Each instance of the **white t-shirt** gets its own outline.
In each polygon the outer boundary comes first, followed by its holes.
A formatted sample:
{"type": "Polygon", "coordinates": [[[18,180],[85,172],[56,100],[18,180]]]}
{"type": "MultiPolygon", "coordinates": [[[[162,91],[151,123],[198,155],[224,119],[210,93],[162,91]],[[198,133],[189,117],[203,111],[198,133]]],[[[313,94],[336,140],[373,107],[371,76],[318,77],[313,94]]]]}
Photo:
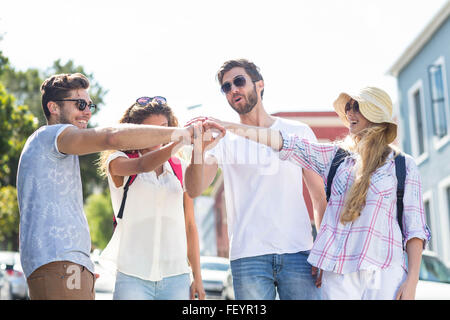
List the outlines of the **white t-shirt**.
{"type": "MultiPolygon", "coordinates": [[[[124,186],[129,177],[124,177],[123,186],[116,187],[108,170],[108,179],[113,209],[117,220],[117,226],[112,238],[101,255],[101,259],[112,261],[120,272],[146,280],[159,281],[163,278],[190,272],[187,257],[187,245],[183,201],[183,190],[179,180],[175,175],[168,161],[163,164],[163,172],[158,178],[154,171],[139,174],[129,188],[122,219],[117,219],[117,215],[122,201],[124,186]]],[[[106,166],[109,170],[109,163],[118,157],[128,157],[125,153],[118,151],[109,156],[106,166]]],[[[184,180],[186,163],[181,159],[184,180]]]]}
{"type": "MultiPolygon", "coordinates": [[[[270,254],[294,253],[311,249],[313,242],[311,222],[303,197],[302,182],[302,168],[289,162],[280,160],[278,154],[270,148],[228,132],[213,150],[209,150],[206,154],[214,156],[223,172],[228,229],[228,234],[230,241],[230,260],[242,258],[270,254]]],[[[271,129],[281,130],[285,132],[293,133],[316,142],[316,137],[310,128],[305,124],[295,121],[277,118],[271,129]]]]}

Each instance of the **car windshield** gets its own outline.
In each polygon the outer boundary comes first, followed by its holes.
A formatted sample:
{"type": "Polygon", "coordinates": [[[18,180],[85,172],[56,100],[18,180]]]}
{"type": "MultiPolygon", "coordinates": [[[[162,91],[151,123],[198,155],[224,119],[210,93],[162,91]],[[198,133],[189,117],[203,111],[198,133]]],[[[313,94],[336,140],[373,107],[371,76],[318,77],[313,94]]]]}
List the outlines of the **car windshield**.
{"type": "Polygon", "coordinates": [[[440,260],[435,257],[429,256],[424,255],[422,261],[419,276],[420,280],[440,282],[450,283],[450,271],[440,260]]]}
{"type": "Polygon", "coordinates": [[[201,263],[201,268],[204,269],[212,270],[227,271],[229,267],[229,265],[225,264],[209,262],[205,262],[201,263]]]}

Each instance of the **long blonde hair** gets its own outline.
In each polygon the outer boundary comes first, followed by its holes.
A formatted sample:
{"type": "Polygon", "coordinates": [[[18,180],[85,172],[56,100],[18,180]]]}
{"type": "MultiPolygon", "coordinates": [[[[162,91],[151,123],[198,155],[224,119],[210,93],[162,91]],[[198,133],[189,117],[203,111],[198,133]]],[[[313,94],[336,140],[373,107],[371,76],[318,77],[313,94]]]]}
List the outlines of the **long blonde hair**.
{"type": "Polygon", "coordinates": [[[341,147],[358,155],[356,166],[357,170],[355,180],[348,193],[345,201],[340,220],[343,224],[354,221],[359,217],[361,212],[365,206],[368,191],[372,174],[380,167],[384,164],[390,152],[395,149],[388,144],[388,124],[384,123],[376,124],[374,123],[358,135],[351,135],[341,143],[341,147]]]}
{"type": "MultiPolygon", "coordinates": [[[[172,109],[168,105],[155,102],[151,102],[147,105],[143,106],[136,102],[127,109],[118,123],[125,123],[142,124],[149,116],[156,115],[163,115],[167,117],[169,127],[178,127],[178,120],[174,115],[172,109]]],[[[108,157],[116,150],[107,150],[100,153],[100,157],[97,162],[98,168],[98,173],[103,177],[107,177],[107,169],[106,165],[108,157]]],[[[121,150],[124,151],[138,151],[136,150],[121,150]]]]}

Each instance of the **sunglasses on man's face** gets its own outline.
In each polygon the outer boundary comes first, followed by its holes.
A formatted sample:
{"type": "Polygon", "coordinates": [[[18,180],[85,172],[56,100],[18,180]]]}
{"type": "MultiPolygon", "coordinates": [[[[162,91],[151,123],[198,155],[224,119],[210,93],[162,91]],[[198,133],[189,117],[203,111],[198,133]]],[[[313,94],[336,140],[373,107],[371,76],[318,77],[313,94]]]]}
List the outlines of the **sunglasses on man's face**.
{"type": "Polygon", "coordinates": [[[357,101],[353,100],[346,103],[345,108],[345,113],[349,112],[351,110],[356,113],[359,112],[359,105],[357,101]]]}
{"type": "Polygon", "coordinates": [[[96,110],[97,106],[93,103],[89,103],[82,99],[62,99],[60,100],[52,100],[55,101],[72,101],[76,102],[76,105],[80,111],[84,111],[87,106],[88,106],[92,114],[96,110]]]}
{"type": "MultiPolygon", "coordinates": [[[[244,76],[240,75],[236,77],[235,77],[232,82],[236,87],[244,87],[246,84],[246,80],[244,76]]],[[[230,82],[226,82],[222,84],[221,89],[224,94],[228,94],[231,90],[232,89],[232,85],[230,82]]]]}
{"type": "Polygon", "coordinates": [[[160,104],[167,104],[167,99],[161,96],[156,96],[154,97],[141,97],[136,100],[136,104],[137,103],[141,106],[145,106],[149,104],[150,102],[155,101],[160,104]]]}

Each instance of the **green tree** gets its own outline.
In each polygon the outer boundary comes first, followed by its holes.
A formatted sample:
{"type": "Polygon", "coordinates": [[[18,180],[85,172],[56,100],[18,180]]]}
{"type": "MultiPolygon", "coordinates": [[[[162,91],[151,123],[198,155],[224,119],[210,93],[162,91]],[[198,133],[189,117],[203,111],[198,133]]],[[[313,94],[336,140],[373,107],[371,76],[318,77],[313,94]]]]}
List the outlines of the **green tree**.
{"type": "Polygon", "coordinates": [[[8,91],[16,97],[18,104],[27,105],[32,113],[38,120],[39,127],[47,123],[41,105],[41,99],[40,86],[43,81],[43,75],[38,69],[29,69],[25,71],[18,71],[8,64],[0,78],[0,81],[4,84],[8,91]]]}
{"type": "Polygon", "coordinates": [[[113,211],[109,194],[109,191],[104,193],[91,194],[87,199],[84,208],[87,218],[90,230],[93,249],[94,248],[104,249],[112,236],[113,230],[113,211]]]}
{"type": "Polygon", "coordinates": [[[19,230],[19,219],[20,221],[17,199],[17,193],[16,189],[12,186],[8,186],[4,187],[0,187],[0,243],[3,250],[7,250],[18,251],[19,243],[19,238],[18,234],[19,230]]]}
{"type": "Polygon", "coordinates": [[[17,201],[17,192],[15,187],[16,183],[17,167],[21,152],[28,136],[36,129],[37,125],[35,119],[26,106],[16,106],[15,99],[12,95],[8,94],[0,82],[0,242],[4,249],[13,250],[18,250],[19,213],[17,201]]]}
{"type": "Polygon", "coordinates": [[[27,106],[16,106],[14,95],[8,94],[0,82],[0,170],[0,186],[16,185],[17,168],[21,152],[27,139],[37,128],[37,124],[34,116],[32,115],[27,106]]]}

